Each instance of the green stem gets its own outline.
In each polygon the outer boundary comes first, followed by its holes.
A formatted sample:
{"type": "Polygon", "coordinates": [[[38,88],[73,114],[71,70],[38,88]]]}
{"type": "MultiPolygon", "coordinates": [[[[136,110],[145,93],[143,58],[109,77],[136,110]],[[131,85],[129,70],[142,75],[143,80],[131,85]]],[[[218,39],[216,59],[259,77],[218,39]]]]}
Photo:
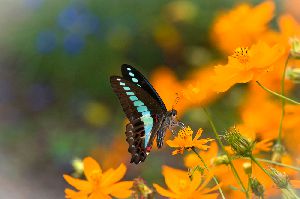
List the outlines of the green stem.
{"type": "Polygon", "coordinates": [[[269,173],[257,160],[252,154],[250,157],[250,158],[256,165],[260,167],[263,172],[264,170],[264,174],[265,173],[272,179],[271,175],[269,173]]]}
{"type": "MultiPolygon", "coordinates": [[[[282,97],[281,110],[282,108],[280,123],[278,134],[277,144],[281,144],[282,138],[282,131],[283,121],[285,114],[285,99],[283,98],[282,97]]],[[[290,56],[288,56],[285,63],[282,75],[281,84],[281,95],[284,96],[285,96],[285,82],[286,70],[288,62],[290,56]]]]}
{"type": "Polygon", "coordinates": [[[261,82],[256,81],[257,84],[266,91],[278,97],[280,97],[280,98],[295,104],[298,105],[300,105],[300,103],[296,101],[282,95],[270,90],[271,89],[269,89],[265,87],[261,84],[259,83],[261,82]]]}
{"type": "Polygon", "coordinates": [[[284,191],[284,189],[282,189],[283,193],[288,197],[285,198],[299,199],[299,198],[295,192],[294,189],[291,188],[289,184],[286,190],[287,192],[284,191]]]}
{"type": "MultiPolygon", "coordinates": [[[[299,199],[299,198],[296,194],[293,189],[292,190],[288,184],[288,187],[285,189],[281,189],[284,195],[288,195],[289,197],[287,198],[292,198],[299,199]]],[[[259,166],[271,179],[273,179],[269,172],[257,161],[257,157],[256,159],[252,154],[250,157],[250,158],[254,163],[255,161],[255,164],[259,166]]]]}
{"type": "MultiPolygon", "coordinates": [[[[298,167],[296,167],[294,166],[281,163],[272,161],[270,160],[259,158],[255,158],[257,161],[264,162],[275,165],[279,166],[284,167],[298,171],[300,171],[300,168],[298,167]]],[[[247,159],[249,158],[244,158],[247,159]]]]}
{"type": "Polygon", "coordinates": [[[222,149],[227,156],[228,158],[229,164],[235,177],[242,188],[243,192],[246,194],[246,198],[249,198],[249,195],[236,169],[233,164],[232,159],[230,155],[225,149],[225,147],[222,142],[220,138],[219,139],[219,134],[218,134],[215,126],[208,112],[204,107],[203,109],[210,124],[212,128],[216,138],[222,149]]]}
{"type": "MultiPolygon", "coordinates": [[[[193,150],[193,151],[199,158],[208,172],[210,172],[210,171],[207,165],[204,160],[196,150],[195,147],[190,148],[193,150]]],[[[225,199],[225,197],[221,188],[221,186],[220,186],[218,181],[214,175],[212,176],[214,177],[212,177],[218,187],[220,193],[222,198],[225,199]]]]}

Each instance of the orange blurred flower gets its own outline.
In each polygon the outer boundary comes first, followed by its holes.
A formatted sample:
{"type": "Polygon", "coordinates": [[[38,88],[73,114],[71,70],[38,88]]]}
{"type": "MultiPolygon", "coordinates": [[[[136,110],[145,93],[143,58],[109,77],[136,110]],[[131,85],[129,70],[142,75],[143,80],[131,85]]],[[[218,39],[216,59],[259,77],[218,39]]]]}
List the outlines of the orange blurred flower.
{"type": "Polygon", "coordinates": [[[271,47],[263,42],[259,42],[256,44],[252,45],[250,49],[246,48],[237,48],[232,56],[228,56],[228,64],[224,66],[220,65],[216,66],[215,69],[216,75],[214,76],[215,82],[215,90],[219,92],[224,92],[228,90],[232,86],[237,83],[244,83],[248,82],[252,80],[256,80],[262,75],[268,71],[273,69],[277,62],[284,54],[284,48],[280,45],[275,45],[271,47]]]}
{"type": "MultiPolygon", "coordinates": [[[[130,157],[128,155],[128,144],[126,143],[122,132],[122,135],[119,134],[114,137],[113,137],[112,141],[109,145],[105,145],[101,144],[92,149],[90,153],[97,160],[101,160],[101,165],[103,169],[107,169],[111,167],[118,167],[120,162],[128,162],[130,157]],[[115,151],[112,154],[111,151],[115,151]]],[[[127,122],[129,121],[126,120],[126,122],[124,122],[124,128],[127,122]]]]}
{"type": "Polygon", "coordinates": [[[256,141],[254,147],[252,151],[252,154],[258,154],[261,152],[268,152],[272,150],[273,142],[273,138],[261,139],[258,142],[257,137],[257,136],[254,130],[245,125],[241,124],[240,124],[236,126],[236,127],[240,133],[240,134],[253,141],[256,141]]]}
{"type": "Polygon", "coordinates": [[[300,180],[290,180],[290,182],[293,188],[300,189],[300,180]]]}
{"type": "MultiPolygon", "coordinates": [[[[201,152],[201,156],[203,159],[207,164],[211,164],[214,157],[215,158],[218,154],[218,146],[216,142],[214,141],[212,142],[211,143],[209,148],[207,151],[203,151],[201,152]]],[[[184,165],[189,168],[192,168],[199,165],[204,166],[203,164],[197,155],[193,153],[189,153],[189,154],[185,156],[184,161],[184,165]]]]}
{"type": "Polygon", "coordinates": [[[188,107],[204,105],[216,98],[217,96],[216,92],[214,91],[213,90],[211,85],[213,81],[212,76],[213,78],[214,72],[214,71],[212,67],[204,67],[192,72],[190,76],[188,76],[188,78],[182,82],[183,88],[183,95],[187,104],[188,107]]]}
{"type": "Polygon", "coordinates": [[[180,130],[178,134],[174,139],[175,140],[167,140],[166,142],[170,147],[175,148],[179,148],[181,149],[177,149],[172,152],[172,155],[175,155],[179,153],[183,154],[183,153],[185,149],[189,150],[193,147],[199,148],[201,150],[206,150],[210,147],[208,145],[204,145],[211,141],[213,141],[214,140],[209,138],[205,139],[202,139],[198,140],[202,134],[203,130],[200,128],[196,134],[194,138],[192,138],[193,132],[191,128],[190,127],[186,127],[186,128],[180,130]]]}
{"type": "Polygon", "coordinates": [[[218,96],[211,86],[212,82],[212,78],[211,78],[214,73],[213,69],[211,67],[201,68],[195,71],[183,81],[178,80],[175,73],[170,69],[164,66],[158,68],[153,71],[150,81],[159,94],[163,100],[167,108],[170,109],[174,104],[177,94],[179,94],[180,99],[174,108],[178,111],[179,116],[184,114],[187,109],[194,106],[204,105],[210,102],[218,96]]]}
{"type": "Polygon", "coordinates": [[[291,37],[300,36],[300,24],[291,16],[287,14],[279,16],[278,25],[280,29],[281,36],[283,41],[284,42],[288,45],[289,44],[289,40],[291,37]]]}
{"type": "Polygon", "coordinates": [[[285,146],[291,154],[292,154],[297,158],[299,157],[300,147],[299,143],[296,141],[300,139],[299,129],[300,119],[299,114],[300,116],[300,106],[294,105],[287,105],[285,109],[285,113],[286,112],[283,124],[283,136],[285,143],[288,143],[285,146]]]}
{"type": "Polygon", "coordinates": [[[66,198],[73,199],[91,199],[100,198],[111,199],[112,197],[119,198],[125,198],[129,197],[132,193],[130,189],[134,183],[131,181],[127,181],[119,182],[126,172],[126,168],[124,164],[122,164],[116,169],[110,169],[103,173],[99,164],[95,160],[90,157],[88,157],[83,160],[84,166],[84,173],[87,180],[83,180],[74,178],[68,175],[63,175],[64,179],[71,185],[79,191],[75,191],[70,189],[65,189],[66,198]]]}
{"type": "Polygon", "coordinates": [[[258,154],[260,152],[268,152],[272,150],[273,143],[273,139],[266,139],[256,142],[254,148],[252,152],[254,154],[258,154]]]}
{"type": "Polygon", "coordinates": [[[258,41],[263,34],[268,30],[268,24],[271,20],[273,18],[275,5],[272,1],[266,1],[254,7],[247,4],[243,4],[239,5],[232,10],[224,13],[217,17],[214,24],[212,28],[212,37],[214,42],[224,53],[228,54],[232,52],[236,47],[241,46],[248,46],[258,41]]]}
{"type": "Polygon", "coordinates": [[[281,109],[280,104],[275,102],[271,100],[265,94],[262,90],[263,94],[261,95],[256,92],[249,95],[246,102],[243,105],[240,110],[243,125],[254,132],[256,137],[263,139],[276,139],[278,135],[278,129],[280,121],[281,109]]]}
{"type": "Polygon", "coordinates": [[[201,172],[195,171],[193,178],[191,181],[190,179],[187,172],[169,167],[167,166],[163,166],[163,170],[162,173],[165,179],[166,184],[169,189],[168,190],[163,188],[159,185],[157,184],[153,184],[154,187],[159,194],[166,197],[174,199],[187,199],[208,198],[206,199],[213,198],[217,198],[218,194],[216,193],[210,193],[218,189],[217,186],[210,188],[206,188],[212,177],[212,175],[207,176],[204,182],[202,182],[202,177],[200,173],[201,172]]]}
{"type": "MultiPolygon", "coordinates": [[[[177,80],[175,73],[170,69],[164,66],[162,66],[153,71],[150,81],[153,86],[159,94],[168,109],[175,105],[174,104],[177,94],[175,93],[182,93],[183,88],[182,87],[181,83],[177,80]]],[[[175,107],[179,114],[182,114],[183,110],[185,110],[186,104],[187,103],[183,100],[179,100],[178,104],[175,107]]]]}

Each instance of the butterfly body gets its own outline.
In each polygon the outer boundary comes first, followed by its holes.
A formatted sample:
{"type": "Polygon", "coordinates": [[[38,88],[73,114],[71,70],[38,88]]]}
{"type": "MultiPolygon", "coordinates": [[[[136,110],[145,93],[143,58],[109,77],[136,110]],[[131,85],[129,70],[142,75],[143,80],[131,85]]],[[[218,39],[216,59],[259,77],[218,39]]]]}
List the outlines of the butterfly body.
{"type": "Polygon", "coordinates": [[[177,111],[173,109],[167,112],[165,105],[159,95],[145,77],[133,67],[124,63],[121,67],[123,77],[117,76],[111,76],[110,79],[111,85],[114,91],[117,95],[124,111],[130,122],[126,125],[126,140],[129,145],[128,151],[132,154],[131,162],[133,162],[137,164],[144,161],[152,148],[153,142],[156,136],[158,148],[162,147],[165,133],[168,128],[172,131],[175,126],[179,126],[181,123],[176,120],[177,111]]]}

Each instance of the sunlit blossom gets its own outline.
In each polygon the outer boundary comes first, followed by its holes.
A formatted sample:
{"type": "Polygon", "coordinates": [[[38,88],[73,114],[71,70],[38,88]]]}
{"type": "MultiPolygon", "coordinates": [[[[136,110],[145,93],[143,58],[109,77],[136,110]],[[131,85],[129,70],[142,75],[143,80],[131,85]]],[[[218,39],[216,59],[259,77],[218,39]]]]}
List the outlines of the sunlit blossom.
{"type": "Polygon", "coordinates": [[[224,92],[237,83],[246,83],[252,80],[257,80],[264,74],[271,70],[276,66],[276,62],[281,59],[284,54],[284,48],[279,45],[275,45],[271,47],[267,44],[263,42],[259,42],[253,45],[248,49],[247,47],[243,48],[241,47],[236,49],[233,55],[228,57],[228,64],[224,65],[219,65],[215,67],[215,73],[216,73],[214,77],[215,83],[214,87],[217,92],[224,92]]]}
{"type": "Polygon", "coordinates": [[[195,147],[201,150],[206,150],[210,147],[207,145],[205,145],[209,142],[213,141],[214,140],[209,138],[203,139],[198,140],[201,137],[203,130],[200,128],[197,132],[194,138],[192,138],[193,132],[191,128],[190,127],[186,127],[186,128],[180,130],[178,134],[174,139],[175,140],[167,140],[166,142],[170,147],[175,148],[180,148],[173,151],[172,154],[175,155],[179,153],[183,154],[183,153],[185,149],[189,150],[193,147],[195,147]]]}
{"type": "Polygon", "coordinates": [[[227,54],[232,52],[236,47],[241,46],[248,46],[258,41],[264,33],[266,33],[268,29],[268,24],[271,20],[273,18],[275,5],[273,1],[266,1],[256,6],[251,6],[247,4],[242,4],[237,6],[228,12],[224,12],[217,17],[214,24],[212,28],[212,38],[216,46],[220,48],[223,52],[227,54]]]}
{"type": "MultiPolygon", "coordinates": [[[[204,162],[209,165],[213,163],[213,159],[218,155],[218,146],[216,142],[214,140],[213,143],[212,141],[208,150],[204,151],[201,152],[201,157],[203,158],[204,162]]],[[[203,164],[199,158],[195,153],[190,153],[186,155],[184,159],[184,165],[188,168],[192,168],[198,165],[204,166],[203,165],[203,164]]]]}
{"type": "Polygon", "coordinates": [[[130,189],[134,183],[131,181],[125,181],[119,182],[125,174],[126,170],[125,164],[121,164],[117,169],[110,169],[104,172],[102,170],[99,164],[95,160],[90,157],[88,157],[83,160],[84,166],[84,173],[87,180],[77,179],[72,177],[68,175],[63,175],[64,179],[71,185],[79,191],[75,191],[69,188],[65,189],[66,198],[71,199],[94,199],[98,198],[111,199],[112,197],[119,198],[125,198],[129,197],[132,193],[130,189]]]}
{"type": "Polygon", "coordinates": [[[218,188],[217,186],[210,188],[208,187],[208,183],[211,181],[212,175],[208,175],[203,182],[203,176],[201,176],[200,172],[196,171],[194,173],[191,181],[187,172],[169,167],[164,165],[162,173],[165,179],[165,182],[168,188],[166,189],[157,184],[153,184],[154,187],[159,194],[166,197],[173,199],[190,199],[205,198],[212,199],[218,197],[218,193],[214,193],[218,188]]]}

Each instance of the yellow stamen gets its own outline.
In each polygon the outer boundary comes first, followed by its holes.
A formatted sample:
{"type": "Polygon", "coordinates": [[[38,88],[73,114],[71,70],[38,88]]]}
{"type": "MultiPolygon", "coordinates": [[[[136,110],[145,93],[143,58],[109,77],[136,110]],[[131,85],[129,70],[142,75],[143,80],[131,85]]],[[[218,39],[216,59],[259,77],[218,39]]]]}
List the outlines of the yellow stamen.
{"type": "Polygon", "coordinates": [[[244,48],[241,47],[237,48],[236,48],[233,55],[232,56],[232,57],[237,59],[240,63],[244,64],[248,62],[249,60],[248,47],[244,48]]]}

